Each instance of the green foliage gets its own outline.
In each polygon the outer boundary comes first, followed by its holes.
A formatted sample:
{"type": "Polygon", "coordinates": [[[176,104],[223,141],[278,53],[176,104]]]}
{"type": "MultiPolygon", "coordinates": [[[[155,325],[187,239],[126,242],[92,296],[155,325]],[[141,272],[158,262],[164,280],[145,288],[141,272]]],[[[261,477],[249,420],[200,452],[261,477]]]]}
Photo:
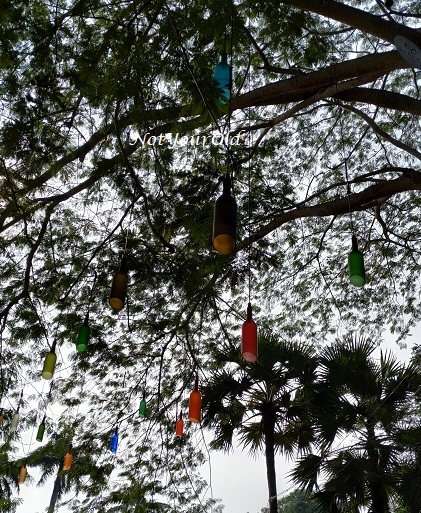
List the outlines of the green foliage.
{"type": "MultiPolygon", "coordinates": [[[[315,513],[315,504],[309,497],[306,493],[298,489],[296,489],[278,500],[278,513],[315,513]]],[[[268,513],[267,508],[263,508],[260,513],[268,513]]]]}
{"type": "MultiPolygon", "coordinates": [[[[402,472],[396,491],[408,507],[418,488],[404,487],[409,478],[418,486],[418,449],[412,438],[419,426],[395,427],[406,420],[404,402],[419,402],[413,371],[383,352],[380,363],[371,361],[371,350],[388,329],[402,342],[421,318],[419,267],[420,246],[419,103],[416,73],[391,51],[393,36],[401,32],[421,46],[416,26],[417,2],[408,2],[387,22],[380,4],[366,1],[315,3],[304,10],[299,2],[232,3],[221,0],[162,2],[36,0],[21,2],[2,1],[0,35],[0,392],[6,438],[1,450],[1,508],[13,510],[18,501],[15,483],[24,447],[31,447],[28,463],[41,471],[41,481],[56,475],[56,503],[79,512],[165,509],[187,513],[219,508],[196,471],[207,453],[200,430],[187,424],[184,440],[174,438],[174,421],[181,408],[184,415],[196,371],[208,410],[205,424],[215,430],[214,447],[228,451],[236,432],[250,451],[261,450],[265,434],[264,415],[275,415],[274,445],[292,457],[302,457],[302,479],[310,489],[317,478],[307,465],[318,436],[326,451],[342,436],[365,424],[363,412],[375,409],[377,428],[406,448],[383,455],[383,443],[374,447],[396,471],[398,458],[402,472]],[[238,206],[237,249],[228,257],[212,250],[212,210],[225,172],[232,174],[234,195],[238,206]],[[230,128],[234,133],[245,132],[240,144],[229,147],[210,145],[140,144],[137,136],[166,134],[211,137],[230,128]],[[253,368],[244,364],[238,353],[240,327],[250,297],[261,334],[261,357],[253,368]],[[129,268],[128,298],[119,314],[108,307],[109,286],[126,248],[129,268]],[[346,264],[353,228],[364,255],[368,284],[358,291],[348,281],[346,264]],[[233,99],[223,106],[213,78],[214,67],[225,48],[233,68],[233,99]],[[48,385],[40,382],[42,362],[54,339],[58,342],[56,375],[48,385]],[[344,332],[363,334],[370,343],[345,342],[320,352],[321,363],[315,358],[316,350],[344,332]],[[75,353],[76,334],[88,311],[91,337],[86,353],[75,353]],[[47,417],[46,440],[40,448],[24,444],[45,413],[47,417]],[[107,449],[115,424],[120,424],[121,450],[114,458],[107,449]],[[71,440],[75,448],[74,465],[66,475],[59,467],[71,440]],[[308,403],[316,399],[323,406],[313,431],[308,403]],[[21,416],[16,437],[10,434],[10,421],[19,404],[21,416]],[[149,417],[138,419],[139,399],[145,392],[149,417]],[[315,386],[315,378],[334,382],[334,386],[315,386]]],[[[363,456],[346,451],[328,460],[332,473],[344,472],[363,456]]],[[[325,498],[331,502],[335,492],[327,488],[325,498]]]]}

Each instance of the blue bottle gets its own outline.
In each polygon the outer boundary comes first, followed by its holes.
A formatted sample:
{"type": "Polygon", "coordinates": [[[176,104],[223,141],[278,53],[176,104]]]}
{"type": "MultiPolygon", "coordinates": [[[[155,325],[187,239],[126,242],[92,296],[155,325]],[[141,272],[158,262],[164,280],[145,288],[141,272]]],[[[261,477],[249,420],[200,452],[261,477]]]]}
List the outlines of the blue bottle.
{"type": "Polygon", "coordinates": [[[226,52],[221,53],[221,60],[215,67],[214,78],[217,83],[217,88],[223,90],[222,99],[227,102],[230,98],[230,93],[231,71],[230,66],[228,65],[226,52]]]}
{"type": "Polygon", "coordinates": [[[110,444],[110,448],[111,452],[116,453],[118,445],[118,426],[117,428],[116,426],[115,431],[111,438],[110,444]]]}

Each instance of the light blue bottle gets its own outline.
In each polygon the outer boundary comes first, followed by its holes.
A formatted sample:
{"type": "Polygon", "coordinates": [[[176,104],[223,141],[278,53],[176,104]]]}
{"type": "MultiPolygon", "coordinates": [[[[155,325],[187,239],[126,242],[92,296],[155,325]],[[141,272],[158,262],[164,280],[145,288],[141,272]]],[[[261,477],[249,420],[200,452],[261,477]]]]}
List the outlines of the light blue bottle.
{"type": "Polygon", "coordinates": [[[115,431],[111,438],[110,444],[110,448],[111,452],[116,453],[118,445],[118,426],[117,428],[116,426],[115,431]]]}
{"type": "Polygon", "coordinates": [[[214,78],[217,83],[217,88],[223,91],[222,99],[227,102],[230,98],[230,92],[231,70],[229,64],[228,66],[227,55],[225,51],[221,55],[221,60],[215,67],[214,78]]]}

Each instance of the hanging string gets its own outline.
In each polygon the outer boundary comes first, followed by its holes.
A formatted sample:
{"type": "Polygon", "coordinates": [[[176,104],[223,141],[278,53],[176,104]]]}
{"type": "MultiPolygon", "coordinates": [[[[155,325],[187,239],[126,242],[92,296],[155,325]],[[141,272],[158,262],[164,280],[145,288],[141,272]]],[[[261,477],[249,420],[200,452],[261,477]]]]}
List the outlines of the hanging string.
{"type": "Polygon", "coordinates": [[[98,274],[97,273],[96,269],[94,269],[94,278],[89,295],[88,302],[86,317],[87,320],[89,317],[91,303],[92,301],[93,293],[96,283],[98,274]]]}
{"type": "Polygon", "coordinates": [[[23,400],[23,397],[24,389],[22,388],[19,401],[18,400],[17,410],[15,411],[19,412],[20,407],[23,400]]]}
{"type": "MultiPolygon", "coordinates": [[[[231,130],[232,106],[233,77],[232,69],[233,55],[233,44],[234,22],[234,8],[233,4],[231,0],[229,0],[230,5],[231,9],[230,18],[230,30],[229,67],[230,72],[229,81],[229,95],[228,106],[227,125],[228,135],[231,130]]],[[[234,165],[234,161],[230,147],[228,142],[228,140],[226,144],[227,150],[227,165],[229,168],[230,162],[233,171],[234,165]]],[[[226,23],[225,26],[225,32],[224,51],[226,44],[226,23]]]]}
{"type": "Polygon", "coordinates": [[[347,191],[348,203],[350,219],[350,224],[351,232],[353,235],[355,234],[354,229],[352,213],[350,198],[351,193],[351,189],[348,172],[347,159],[344,154],[344,150],[345,144],[344,146],[343,130],[342,121],[342,117],[341,115],[340,120],[341,137],[342,151],[342,156],[344,160],[345,174],[346,181],[347,185],[347,191]]]}
{"type": "MultiPolygon", "coordinates": [[[[250,241],[251,233],[251,149],[252,145],[251,122],[251,107],[249,101],[248,112],[248,129],[249,133],[248,164],[248,238],[250,241]]],[[[248,252],[248,303],[252,302],[251,301],[251,243],[249,243],[248,252]]],[[[248,94],[250,99],[251,89],[251,41],[248,50],[248,69],[249,67],[248,76],[248,94]]],[[[250,8],[249,4],[248,23],[250,32],[251,27],[250,8]]]]}
{"type": "Polygon", "coordinates": [[[131,207],[129,212],[129,216],[128,225],[126,231],[125,243],[124,248],[124,254],[126,253],[128,245],[129,233],[129,231],[131,227],[133,219],[133,215],[134,207],[136,202],[137,194],[137,181],[135,176],[133,176],[133,194],[131,207]]]}
{"type": "MultiPolygon", "coordinates": [[[[26,454],[25,453],[24,446],[22,440],[21,440],[23,452],[25,455],[25,462],[26,462],[29,456],[30,451],[33,444],[34,443],[33,438],[34,433],[36,426],[37,417],[36,416],[35,422],[32,427],[32,429],[30,437],[30,442],[27,449],[26,454]]],[[[40,395],[41,396],[42,396],[44,389],[45,383],[45,379],[43,382],[42,389],[40,395]]],[[[45,416],[45,411],[44,413],[44,418],[45,416]]]]}
{"type": "Polygon", "coordinates": [[[128,242],[129,229],[127,226],[126,231],[125,240],[123,252],[123,257],[126,254],[128,242]]]}
{"type": "Polygon", "coordinates": [[[201,89],[197,79],[193,70],[189,62],[187,52],[182,42],[180,34],[174,21],[172,15],[171,11],[166,2],[164,2],[164,8],[167,12],[170,24],[174,32],[179,46],[181,51],[183,61],[193,81],[196,86],[202,100],[206,108],[219,132],[221,132],[218,122],[214,114],[210,108],[206,99],[201,89]]]}
{"type": "MultiPolygon", "coordinates": [[[[230,21],[230,46],[229,50],[230,62],[229,92],[228,113],[227,123],[228,133],[231,128],[232,104],[233,79],[232,72],[233,50],[233,44],[234,22],[234,8],[232,2],[230,1],[231,10],[230,21]]],[[[225,48],[225,41],[224,46],[225,48]]],[[[226,26],[225,29],[226,32],[226,26]]]]}
{"type": "MultiPolygon", "coordinates": [[[[344,163],[346,184],[347,188],[348,207],[350,219],[350,224],[351,234],[354,235],[355,234],[354,229],[352,213],[350,197],[351,195],[351,188],[349,178],[348,169],[348,165],[347,163],[348,159],[345,155],[345,143],[343,133],[343,114],[339,100],[338,96],[336,99],[336,104],[339,110],[339,122],[341,141],[341,156],[344,163]]],[[[336,94],[338,94],[338,81],[336,73],[336,65],[333,61],[333,70],[336,90],[336,94]]],[[[329,12],[327,12],[328,22],[330,28],[330,17],[329,12]]],[[[333,42],[332,40],[332,55],[334,55],[334,51],[333,42]]],[[[329,5],[327,5],[327,10],[329,10],[329,5]]]]}

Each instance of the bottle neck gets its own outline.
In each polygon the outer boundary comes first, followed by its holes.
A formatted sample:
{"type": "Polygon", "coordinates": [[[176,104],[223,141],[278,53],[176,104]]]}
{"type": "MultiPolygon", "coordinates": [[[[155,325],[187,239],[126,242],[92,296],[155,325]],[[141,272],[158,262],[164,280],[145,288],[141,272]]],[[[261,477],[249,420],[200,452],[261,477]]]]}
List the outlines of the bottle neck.
{"type": "Polygon", "coordinates": [[[252,309],[251,304],[249,301],[247,308],[247,321],[251,321],[252,319],[252,309]]]}
{"type": "Polygon", "coordinates": [[[355,234],[352,234],[352,251],[358,251],[358,242],[356,237],[355,234]]]}
{"type": "Polygon", "coordinates": [[[227,175],[226,174],[223,180],[223,195],[226,196],[230,196],[231,194],[231,180],[229,176],[227,175]]]}

